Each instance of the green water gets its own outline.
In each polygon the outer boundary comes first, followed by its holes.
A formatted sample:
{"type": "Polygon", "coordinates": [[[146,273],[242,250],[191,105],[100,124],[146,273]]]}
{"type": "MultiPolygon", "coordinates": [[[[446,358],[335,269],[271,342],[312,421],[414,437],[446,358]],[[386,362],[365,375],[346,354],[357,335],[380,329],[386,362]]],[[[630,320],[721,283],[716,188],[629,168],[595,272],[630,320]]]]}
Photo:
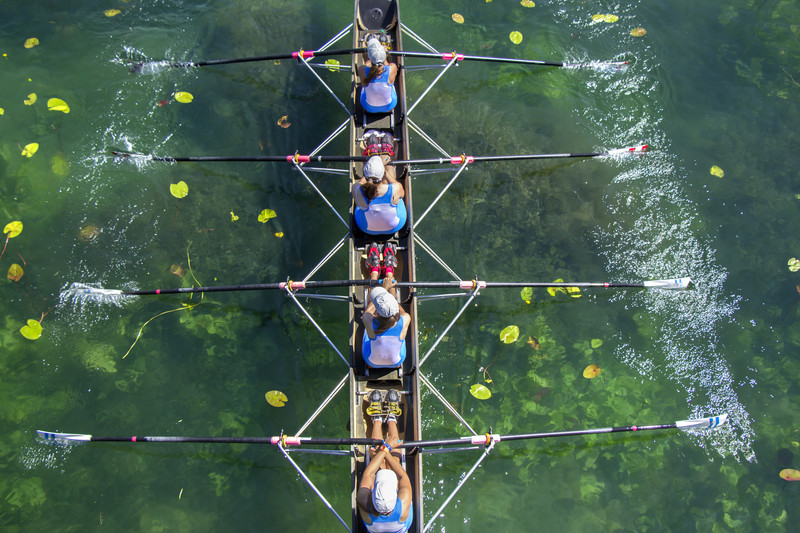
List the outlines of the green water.
{"type": "MultiPolygon", "coordinates": [[[[800,219],[796,120],[800,111],[800,7],[789,1],[675,2],[541,2],[529,9],[514,1],[402,2],[404,23],[441,51],[554,60],[629,60],[627,70],[559,69],[465,63],[446,75],[412,114],[413,120],[451,154],[489,155],[591,151],[648,143],[654,148],[645,158],[476,164],[466,170],[416,230],[460,277],[500,281],[637,281],[690,275],[696,282],[689,293],[583,290],[580,299],[536,289],[528,305],[517,290],[485,289],[427,361],[423,371],[478,432],[518,433],[657,423],[728,412],[731,426],[708,434],[646,433],[500,443],[435,524],[433,530],[646,531],[790,531],[798,519],[798,484],[779,479],[782,468],[800,468],[798,275],[786,266],[800,251],[793,229],[800,219]],[[493,398],[480,402],[468,394],[470,385],[482,382],[492,390],[493,398]],[[511,324],[521,330],[518,342],[503,345],[498,333],[511,324]],[[618,14],[616,23],[592,23],[592,14],[618,14]],[[593,381],[581,376],[589,363],[603,368],[593,381]],[[524,34],[521,45],[508,40],[511,30],[524,34]],[[721,179],[710,174],[712,164],[725,170],[721,179]],[[636,26],[648,30],[642,38],[629,35],[636,26]]],[[[127,59],[179,60],[242,57],[318,47],[352,21],[352,4],[345,2],[218,0],[203,2],[43,1],[0,3],[0,72],[0,224],[21,220],[24,232],[8,242],[0,268],[23,265],[24,278],[0,284],[4,304],[0,323],[0,518],[3,531],[87,531],[343,530],[276,449],[237,445],[156,444],[53,447],[36,441],[35,429],[105,435],[270,435],[296,432],[348,369],[292,302],[276,292],[207,293],[204,298],[145,297],[120,306],[59,302],[58,292],[75,281],[130,289],[301,280],[347,231],[301,176],[280,163],[134,164],[106,157],[111,149],[176,156],[309,153],[347,116],[306,70],[290,61],[129,73],[127,59]],[[29,342],[18,329],[44,313],[42,338],[29,342]],[[283,390],[290,401],[279,410],[264,402],[265,391],[283,390]],[[184,180],[190,193],[180,201],[170,195],[169,184],[184,180]],[[49,97],[68,102],[69,115],[46,110],[49,97]],[[30,159],[20,155],[22,146],[36,142],[40,148],[30,159]],[[176,90],[194,94],[190,105],[173,101],[176,90]],[[256,215],[269,207],[278,215],[262,225],[256,215]],[[100,230],[91,240],[80,235],[89,224],[100,230]],[[173,264],[188,270],[182,280],[169,272],[173,264]],[[31,36],[41,44],[23,48],[31,36]],[[276,124],[286,114],[290,128],[276,124]]],[[[426,522],[478,457],[478,452],[430,455],[424,460],[426,522]]],[[[349,523],[349,462],[339,456],[293,455],[349,523]]],[[[426,301],[419,306],[420,350],[425,354],[464,301],[426,301]]],[[[347,308],[337,301],[302,302],[342,353],[347,353],[347,308]]],[[[467,434],[431,394],[423,396],[424,438],[467,434]]],[[[303,435],[345,437],[348,399],[342,392],[303,435]]],[[[414,177],[415,213],[418,217],[451,176],[438,174],[414,177]]],[[[311,175],[341,215],[350,201],[339,175],[311,175]]],[[[312,279],[345,279],[346,253],[339,251],[312,279]]],[[[448,280],[447,272],[420,250],[418,280],[448,280]]],[[[406,82],[412,103],[437,73],[410,72],[406,82]]],[[[348,75],[317,71],[343,99],[350,89],[348,75]]],[[[437,153],[413,133],[411,155],[429,158],[437,153]]],[[[323,152],[340,155],[348,148],[343,137],[323,152]]],[[[423,50],[408,38],[406,49],[423,50]]]]}

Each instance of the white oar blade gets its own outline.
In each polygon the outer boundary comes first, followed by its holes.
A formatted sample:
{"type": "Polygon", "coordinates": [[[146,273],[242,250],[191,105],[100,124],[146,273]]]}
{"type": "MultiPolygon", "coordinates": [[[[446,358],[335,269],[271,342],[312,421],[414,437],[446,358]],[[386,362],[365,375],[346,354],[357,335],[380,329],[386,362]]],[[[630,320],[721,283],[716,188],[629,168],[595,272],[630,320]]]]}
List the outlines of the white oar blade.
{"type": "Polygon", "coordinates": [[[722,414],[722,415],[705,418],[680,421],[676,421],[676,427],[682,430],[697,429],[712,429],[723,425],[727,422],[728,414],[722,414]]]}
{"type": "Polygon", "coordinates": [[[47,432],[41,430],[37,430],[37,435],[42,439],[49,442],[55,442],[61,444],[77,444],[91,441],[91,435],[47,432]]]}
{"type": "Polygon", "coordinates": [[[607,151],[608,155],[616,155],[637,154],[641,154],[647,151],[650,145],[644,144],[645,145],[640,145],[618,149],[614,149],[607,151]]]}
{"type": "Polygon", "coordinates": [[[123,294],[121,290],[115,289],[105,289],[101,287],[80,283],[73,283],[67,288],[62,290],[59,296],[60,301],[64,304],[69,303],[74,305],[81,306],[90,302],[100,304],[113,304],[121,307],[125,302],[131,298],[123,294]]]}
{"type": "Polygon", "coordinates": [[[642,285],[647,288],[670,290],[684,290],[688,288],[692,280],[688,277],[680,278],[645,281],[642,285]]]}

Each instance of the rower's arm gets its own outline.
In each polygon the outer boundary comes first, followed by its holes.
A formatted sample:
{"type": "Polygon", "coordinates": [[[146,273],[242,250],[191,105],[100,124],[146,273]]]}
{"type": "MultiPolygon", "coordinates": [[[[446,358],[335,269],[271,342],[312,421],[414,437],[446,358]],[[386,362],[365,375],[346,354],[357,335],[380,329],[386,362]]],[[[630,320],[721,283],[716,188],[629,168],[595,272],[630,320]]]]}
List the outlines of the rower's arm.
{"type": "Polygon", "coordinates": [[[380,467],[383,460],[389,456],[388,452],[383,448],[371,459],[369,464],[365,469],[362,475],[357,494],[357,502],[358,506],[367,511],[371,492],[374,486],[375,475],[380,467]]]}
{"type": "Polygon", "coordinates": [[[392,470],[398,476],[398,496],[403,503],[403,515],[407,516],[408,509],[411,502],[412,488],[408,475],[402,467],[399,458],[395,457],[390,454],[387,457],[387,461],[392,470]]]}
{"type": "Polygon", "coordinates": [[[375,332],[373,328],[373,314],[367,311],[362,314],[362,323],[364,324],[365,330],[368,336],[371,340],[376,338],[375,332]]]}

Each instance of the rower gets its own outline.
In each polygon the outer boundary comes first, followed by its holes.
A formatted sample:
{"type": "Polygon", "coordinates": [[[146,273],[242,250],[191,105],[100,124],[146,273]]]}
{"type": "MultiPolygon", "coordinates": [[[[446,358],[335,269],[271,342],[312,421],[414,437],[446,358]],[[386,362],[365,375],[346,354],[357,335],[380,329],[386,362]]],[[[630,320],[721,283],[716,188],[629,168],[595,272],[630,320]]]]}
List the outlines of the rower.
{"type": "Polygon", "coordinates": [[[392,62],[387,62],[386,49],[377,37],[371,36],[367,42],[367,59],[359,70],[359,75],[362,85],[362,90],[360,99],[363,109],[370,113],[387,113],[394,109],[397,104],[398,99],[394,83],[398,70],[397,65],[392,62]]]}
{"type": "Polygon", "coordinates": [[[409,529],[413,521],[412,496],[412,487],[408,475],[400,464],[401,452],[394,448],[399,442],[397,418],[401,413],[399,392],[390,388],[385,397],[388,413],[386,417],[387,429],[386,440],[383,439],[383,419],[381,406],[384,397],[379,390],[373,390],[368,398],[371,407],[378,404],[378,414],[372,416],[372,439],[384,440],[384,444],[377,450],[370,448],[370,461],[363,473],[358,488],[356,499],[360,515],[369,533],[390,532],[404,533],[409,529]]]}
{"type": "MultiPolygon", "coordinates": [[[[361,318],[365,328],[362,343],[361,353],[366,365],[371,368],[396,368],[402,365],[406,356],[406,349],[405,338],[411,321],[410,316],[399,304],[396,295],[395,282],[392,269],[383,280],[382,287],[374,287],[370,293],[370,301],[361,318]]],[[[395,248],[388,243],[384,251],[387,256],[385,262],[389,262],[388,258],[394,259],[394,266],[398,265],[394,255],[395,248]]],[[[377,246],[374,242],[370,247],[370,255],[379,253],[377,246]]],[[[375,275],[375,270],[371,276],[375,275]]]]}
{"type": "Polygon", "coordinates": [[[407,219],[406,206],[402,200],[405,195],[404,187],[397,181],[394,166],[386,166],[392,159],[387,155],[376,155],[370,157],[364,165],[362,178],[352,186],[352,195],[355,203],[354,218],[356,226],[364,233],[372,235],[380,235],[393,234],[405,226],[407,219]]]}

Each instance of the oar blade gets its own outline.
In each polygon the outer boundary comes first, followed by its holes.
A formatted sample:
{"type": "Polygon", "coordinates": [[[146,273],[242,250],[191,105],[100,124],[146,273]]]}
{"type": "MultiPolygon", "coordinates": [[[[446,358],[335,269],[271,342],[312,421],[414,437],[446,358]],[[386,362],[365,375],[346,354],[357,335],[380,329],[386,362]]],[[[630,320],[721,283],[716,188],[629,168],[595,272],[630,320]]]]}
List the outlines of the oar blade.
{"type": "Polygon", "coordinates": [[[688,277],[683,278],[678,278],[646,281],[642,283],[645,288],[668,290],[684,290],[688,288],[692,280],[688,277]]]}
{"type": "Polygon", "coordinates": [[[91,435],[83,434],[74,434],[64,433],[48,432],[40,430],[37,430],[38,437],[48,442],[54,442],[60,444],[80,444],[91,441],[91,435]]]}
{"type": "Polygon", "coordinates": [[[706,418],[678,421],[675,423],[676,427],[684,431],[696,429],[712,429],[724,425],[727,421],[729,415],[725,413],[721,415],[706,418]]]}
{"type": "Polygon", "coordinates": [[[101,287],[80,283],[72,283],[69,287],[61,291],[58,299],[63,303],[70,302],[79,306],[89,302],[93,302],[101,304],[113,304],[121,307],[129,298],[120,289],[105,289],[101,287]]]}

